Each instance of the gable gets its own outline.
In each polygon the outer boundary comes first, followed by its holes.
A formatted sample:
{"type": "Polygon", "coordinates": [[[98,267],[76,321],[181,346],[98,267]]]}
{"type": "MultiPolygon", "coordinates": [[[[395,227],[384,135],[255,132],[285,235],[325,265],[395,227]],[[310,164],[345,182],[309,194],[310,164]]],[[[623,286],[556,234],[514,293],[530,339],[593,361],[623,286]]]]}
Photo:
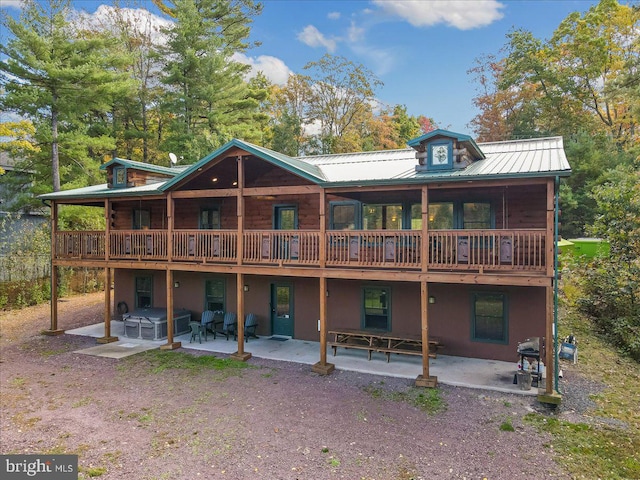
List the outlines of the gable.
{"type": "Polygon", "coordinates": [[[166,181],[180,173],[182,169],[176,169],[118,158],[115,158],[104,164],[99,168],[107,171],[107,188],[113,188],[136,187],[166,181]]]}
{"type": "Polygon", "coordinates": [[[416,172],[426,172],[449,171],[464,169],[474,162],[486,158],[475,142],[470,136],[438,129],[409,141],[408,145],[416,150],[415,156],[419,163],[414,167],[416,172]]]}

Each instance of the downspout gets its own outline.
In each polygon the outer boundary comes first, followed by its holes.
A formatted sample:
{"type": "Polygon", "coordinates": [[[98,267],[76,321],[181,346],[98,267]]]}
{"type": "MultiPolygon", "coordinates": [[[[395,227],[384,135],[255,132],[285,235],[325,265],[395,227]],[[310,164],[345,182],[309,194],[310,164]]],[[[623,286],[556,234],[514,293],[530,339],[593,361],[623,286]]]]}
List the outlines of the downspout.
{"type": "Polygon", "coordinates": [[[559,227],[558,223],[559,217],[559,176],[555,176],[555,183],[554,228],[554,307],[553,330],[554,358],[554,380],[557,392],[561,394],[559,386],[558,335],[558,233],[559,227]]]}

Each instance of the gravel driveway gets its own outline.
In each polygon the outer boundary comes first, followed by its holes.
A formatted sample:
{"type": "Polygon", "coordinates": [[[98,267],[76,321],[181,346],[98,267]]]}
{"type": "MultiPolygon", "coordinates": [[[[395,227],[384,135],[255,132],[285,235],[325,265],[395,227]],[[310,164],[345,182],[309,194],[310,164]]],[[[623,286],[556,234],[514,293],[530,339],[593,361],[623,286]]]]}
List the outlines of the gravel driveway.
{"type": "MultiPolygon", "coordinates": [[[[95,339],[68,335],[47,338],[36,333],[46,326],[46,307],[37,307],[12,315],[0,314],[0,353],[0,453],[78,453],[83,478],[142,480],[147,479],[463,479],[570,478],[555,464],[552,440],[522,421],[526,413],[544,410],[530,397],[444,386],[438,388],[445,409],[430,414],[412,402],[422,393],[408,380],[339,371],[325,377],[311,373],[310,366],[251,358],[248,368],[160,368],[163,355],[141,354],[119,360],[76,354],[75,350],[95,345],[95,339]],[[515,431],[500,429],[510,423],[515,431]]],[[[70,328],[94,322],[102,316],[101,294],[61,304],[60,327],[70,328]]]]}

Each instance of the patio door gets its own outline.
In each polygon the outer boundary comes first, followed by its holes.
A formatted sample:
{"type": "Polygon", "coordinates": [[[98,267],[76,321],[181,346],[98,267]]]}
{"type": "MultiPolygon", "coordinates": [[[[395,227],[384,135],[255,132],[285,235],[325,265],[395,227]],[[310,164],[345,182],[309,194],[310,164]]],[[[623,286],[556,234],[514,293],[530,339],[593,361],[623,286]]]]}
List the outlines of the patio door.
{"type": "MultiPolygon", "coordinates": [[[[298,260],[299,256],[299,239],[298,235],[285,234],[284,236],[276,236],[273,248],[273,258],[281,260],[298,260]]],[[[298,211],[295,205],[279,205],[274,207],[274,230],[287,230],[285,231],[297,230],[298,226],[298,211]]]]}
{"type": "Polygon", "coordinates": [[[271,288],[272,332],[273,335],[288,336],[293,337],[294,331],[293,298],[293,286],[286,284],[272,284],[271,288]]]}

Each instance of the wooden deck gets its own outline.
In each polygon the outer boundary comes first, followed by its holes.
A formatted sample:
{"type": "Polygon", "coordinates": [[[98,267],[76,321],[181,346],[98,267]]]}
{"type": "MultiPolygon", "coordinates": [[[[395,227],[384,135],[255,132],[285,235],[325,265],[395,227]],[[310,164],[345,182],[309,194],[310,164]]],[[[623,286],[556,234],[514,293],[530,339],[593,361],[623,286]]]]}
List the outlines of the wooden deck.
{"type": "Polygon", "coordinates": [[[238,230],[175,230],[170,233],[166,230],[121,230],[109,232],[108,243],[105,231],[57,231],[54,240],[54,259],[59,260],[79,259],[101,261],[115,260],[259,265],[282,266],[345,267],[381,269],[465,271],[525,272],[543,275],[547,270],[547,255],[544,229],[521,230],[441,230],[429,232],[426,247],[420,231],[411,230],[389,231],[327,231],[323,243],[320,231],[304,230],[245,230],[239,243],[238,230]],[[426,254],[425,266],[422,257],[426,254]]]}

